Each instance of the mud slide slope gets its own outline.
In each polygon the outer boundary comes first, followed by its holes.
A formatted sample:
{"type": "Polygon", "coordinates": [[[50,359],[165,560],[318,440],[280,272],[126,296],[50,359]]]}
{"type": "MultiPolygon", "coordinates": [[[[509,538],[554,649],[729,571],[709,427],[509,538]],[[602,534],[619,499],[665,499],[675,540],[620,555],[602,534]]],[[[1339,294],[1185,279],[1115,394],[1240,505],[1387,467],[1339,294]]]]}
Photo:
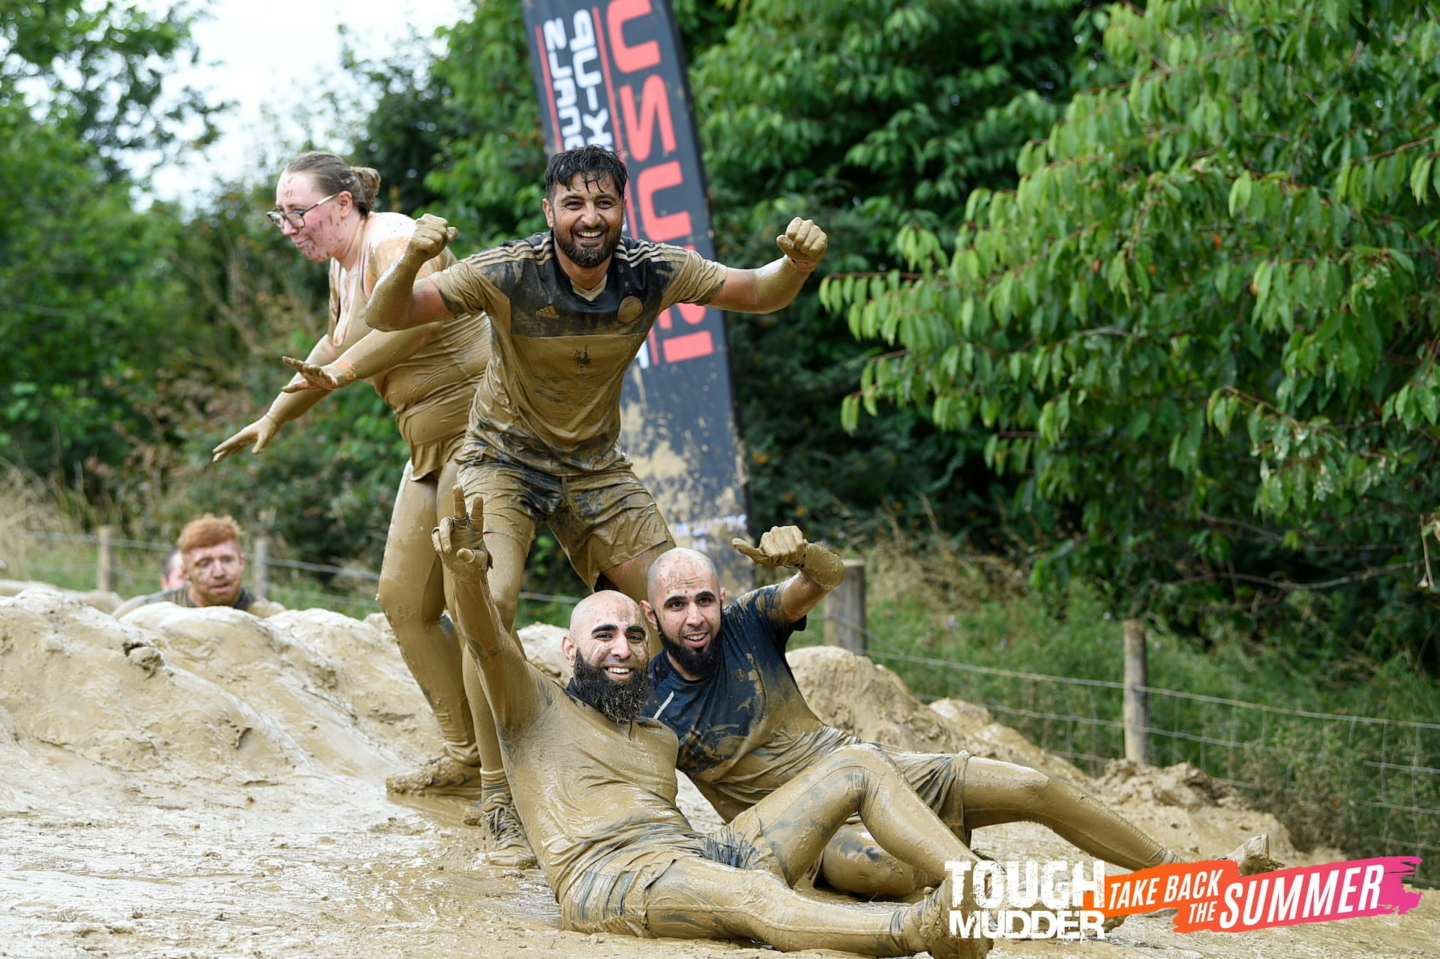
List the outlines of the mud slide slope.
{"type": "MultiPolygon", "coordinates": [[[[566,933],[540,873],[497,870],[483,863],[477,831],[460,823],[465,803],[454,798],[395,802],[384,794],[383,779],[434,754],[439,734],[380,617],[361,622],[322,610],[290,612],[264,621],[230,610],[183,610],[166,604],[143,608],[120,621],[76,597],[40,587],[0,599],[0,957],[364,956],[368,959],[465,955],[627,957],[760,956],[765,951],[746,944],[643,941],[566,933]]],[[[868,735],[931,748],[959,748],[1066,769],[972,707],[922,707],[891,676],[858,659],[814,650],[817,681],[851,712],[842,715],[821,689],[811,692],[817,707],[868,735]]],[[[1066,948],[1064,952],[1173,956],[1435,955],[1440,913],[1427,898],[1419,909],[1398,920],[1364,920],[1233,938],[1173,935],[1164,919],[1130,920],[1112,943],[1066,948]]],[[[1211,805],[1185,775],[1133,769],[1112,796],[1170,843],[1180,839],[1209,855],[1249,828],[1273,828],[1267,819],[1235,806],[1211,805]]],[[[1040,830],[1023,826],[984,831],[979,845],[997,858],[1075,855],[1040,830]]],[[[558,670],[557,630],[532,627],[524,638],[558,670]]],[[[1054,944],[1001,945],[995,956],[1059,952],[1054,944]]],[[[684,803],[698,823],[716,821],[691,789],[684,803]]],[[[810,666],[796,667],[809,684],[810,666]]]]}

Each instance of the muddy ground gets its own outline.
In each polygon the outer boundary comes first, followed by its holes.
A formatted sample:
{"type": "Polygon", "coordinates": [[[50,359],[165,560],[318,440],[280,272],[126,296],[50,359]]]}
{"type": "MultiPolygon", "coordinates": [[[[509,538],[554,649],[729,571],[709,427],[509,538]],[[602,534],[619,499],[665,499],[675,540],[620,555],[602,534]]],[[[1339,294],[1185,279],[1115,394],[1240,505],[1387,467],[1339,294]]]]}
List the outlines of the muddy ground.
{"type": "MultiPolygon", "coordinates": [[[[558,912],[540,873],[492,868],[484,862],[478,831],[461,823],[464,800],[387,797],[382,780],[433,754],[439,736],[381,618],[361,622],[321,610],[286,613],[264,622],[234,611],[146,607],[120,622],[78,598],[41,588],[0,600],[0,957],[51,957],[570,956],[660,959],[768,954],[754,945],[584,936],[558,930],[558,912]]],[[[890,672],[823,647],[791,655],[802,684],[822,716],[867,735],[912,748],[961,749],[1040,766],[1101,793],[1160,839],[1199,858],[1225,852],[1254,831],[1270,831],[1276,855],[1292,864],[1337,860],[1334,850],[1294,851],[1278,823],[1223,796],[1197,773],[1118,767],[1099,784],[964,703],[918,704],[890,672]]],[[[1405,916],[1350,920],[1235,935],[1173,933],[1165,916],[1132,918],[1103,943],[1001,943],[993,956],[1234,957],[1440,956],[1440,893],[1429,893],[1405,916]]],[[[1081,858],[1079,853],[1040,827],[1018,824],[979,831],[975,846],[995,858],[1081,858]]],[[[555,631],[541,627],[526,631],[535,657],[557,662],[555,631]]],[[[687,787],[683,803],[698,826],[716,823],[699,795],[687,787]]]]}

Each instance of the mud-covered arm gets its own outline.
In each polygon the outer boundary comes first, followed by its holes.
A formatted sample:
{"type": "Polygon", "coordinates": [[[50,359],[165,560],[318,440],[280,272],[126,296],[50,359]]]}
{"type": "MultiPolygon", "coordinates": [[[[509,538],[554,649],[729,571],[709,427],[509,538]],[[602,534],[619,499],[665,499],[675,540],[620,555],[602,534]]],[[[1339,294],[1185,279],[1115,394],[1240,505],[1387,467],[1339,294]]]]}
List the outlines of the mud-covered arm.
{"type": "MultiPolygon", "coordinates": [[[[286,393],[310,390],[330,391],[375,376],[412,355],[437,333],[442,321],[437,321],[395,332],[372,330],[368,331],[336,358],[321,365],[284,356],[282,361],[297,372],[297,380],[283,388],[286,393]]],[[[383,273],[402,259],[408,247],[408,236],[393,236],[380,243],[369,256],[367,274],[362,280],[372,293],[383,273]]],[[[423,278],[444,267],[447,255],[443,252],[424,262],[416,275],[423,278]]]]}
{"type": "Polygon", "coordinates": [[[377,331],[401,331],[447,318],[453,315],[432,281],[420,277],[420,271],[427,261],[439,255],[458,232],[441,218],[426,214],[418,220],[402,254],[381,276],[370,297],[365,316],[366,325],[377,331]]]}
{"type": "MultiPolygon", "coordinates": [[[[261,417],[217,445],[212,451],[212,462],[217,462],[248,447],[257,455],[265,448],[278,432],[281,425],[298,418],[314,406],[327,394],[323,391],[303,390],[299,392],[294,391],[298,383],[304,383],[298,373],[281,391],[261,417]]],[[[335,359],[338,354],[327,334],[317,342],[307,358],[307,363],[322,364],[335,359]]]]}
{"type": "Polygon", "coordinates": [[[792,220],[787,229],[776,241],[784,256],[754,270],[729,269],[721,289],[706,305],[715,309],[749,313],[770,313],[788,306],[798,294],[809,274],[816,268],[828,245],[828,236],[811,221],[796,217],[792,220]]]}
{"type": "Polygon", "coordinates": [[[492,598],[488,581],[491,558],[483,539],[483,503],[477,499],[473,511],[467,513],[462,489],[458,485],[452,489],[456,515],[442,518],[432,534],[433,546],[452,581],[453,591],[451,610],[457,631],[467,645],[475,662],[491,708],[501,725],[510,725],[540,704],[535,669],[527,662],[520,643],[505,626],[492,598]]]}
{"type": "Polygon", "coordinates": [[[781,586],[781,611],[790,623],[796,622],[807,614],[844,579],[844,562],[839,556],[823,545],[808,542],[797,526],[773,527],[762,536],[759,547],[754,547],[737,538],[732,540],[732,547],[758,564],[774,567],[787,566],[800,570],[781,586]]]}

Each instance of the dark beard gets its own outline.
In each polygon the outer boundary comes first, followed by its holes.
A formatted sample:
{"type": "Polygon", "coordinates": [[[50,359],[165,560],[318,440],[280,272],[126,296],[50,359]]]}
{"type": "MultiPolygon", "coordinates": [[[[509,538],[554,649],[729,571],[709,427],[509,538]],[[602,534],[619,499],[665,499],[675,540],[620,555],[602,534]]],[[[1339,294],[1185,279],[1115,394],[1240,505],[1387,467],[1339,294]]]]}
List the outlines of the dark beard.
{"type": "Polygon", "coordinates": [[[662,629],[658,629],[665,651],[685,674],[703,679],[709,676],[714,669],[719,653],[719,631],[714,635],[704,649],[694,650],[675,640],[662,629]]]}
{"type": "Polygon", "coordinates": [[[598,250],[582,250],[574,245],[571,237],[561,235],[557,229],[553,233],[557,245],[566,256],[579,267],[586,269],[597,267],[606,261],[618,247],[618,236],[613,239],[607,237],[606,243],[598,250]]]}
{"type": "Polygon", "coordinates": [[[618,682],[609,678],[602,667],[593,666],[584,660],[577,647],[572,664],[573,668],[572,689],[577,696],[612,720],[618,722],[628,722],[638,716],[649,697],[650,688],[647,669],[636,668],[627,682],[618,682]]]}

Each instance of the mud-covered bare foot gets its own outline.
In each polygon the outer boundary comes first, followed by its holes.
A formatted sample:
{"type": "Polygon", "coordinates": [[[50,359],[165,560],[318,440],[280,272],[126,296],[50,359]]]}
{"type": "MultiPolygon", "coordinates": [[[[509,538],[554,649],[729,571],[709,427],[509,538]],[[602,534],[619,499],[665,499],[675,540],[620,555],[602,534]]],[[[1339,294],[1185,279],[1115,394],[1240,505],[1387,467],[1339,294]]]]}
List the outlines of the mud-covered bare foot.
{"type": "Polygon", "coordinates": [[[478,798],[481,792],[480,766],[462,763],[448,756],[442,756],[431,760],[414,770],[386,778],[387,791],[404,794],[447,795],[469,798],[478,798]]]}
{"type": "Polygon", "coordinates": [[[1239,867],[1239,875],[1243,877],[1284,868],[1284,863],[1270,857],[1269,852],[1268,834],[1261,833],[1247,840],[1223,858],[1237,863],[1239,867]]]}

